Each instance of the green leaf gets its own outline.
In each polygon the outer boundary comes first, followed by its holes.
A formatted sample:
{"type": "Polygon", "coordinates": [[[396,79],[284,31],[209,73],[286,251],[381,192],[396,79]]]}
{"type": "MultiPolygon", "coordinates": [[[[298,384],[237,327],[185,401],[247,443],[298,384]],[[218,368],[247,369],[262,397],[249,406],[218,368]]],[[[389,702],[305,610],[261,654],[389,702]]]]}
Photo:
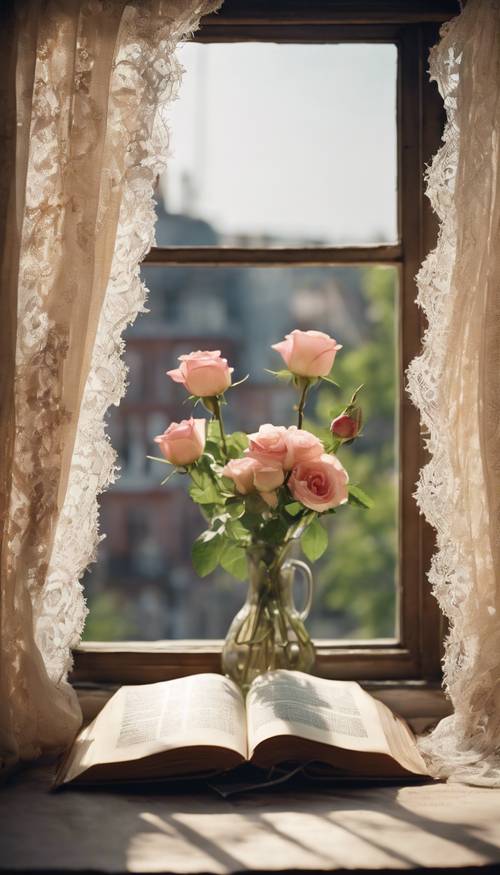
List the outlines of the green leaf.
{"type": "Polygon", "coordinates": [[[194,542],[191,553],[193,565],[195,570],[201,577],[205,577],[213,571],[217,566],[221,557],[224,544],[223,537],[217,532],[209,531],[205,532],[198,538],[194,542]]]}
{"type": "Polygon", "coordinates": [[[165,485],[172,479],[174,475],[178,473],[178,471],[179,470],[175,469],[169,473],[161,482],[160,485],[163,486],[165,485]]]}
{"type": "Polygon", "coordinates": [[[336,388],[340,388],[337,382],[333,380],[330,376],[322,376],[320,379],[336,387],[336,388]]]}
{"type": "Polygon", "coordinates": [[[281,369],[277,371],[272,370],[268,369],[263,369],[268,373],[274,376],[279,379],[283,380],[290,381],[294,380],[295,376],[290,370],[286,369],[281,369]]]}
{"type": "Polygon", "coordinates": [[[213,517],[212,522],[211,528],[215,528],[219,533],[223,533],[227,522],[229,522],[230,518],[226,511],[219,506],[216,512],[213,517]],[[218,524],[215,527],[214,524],[218,524]]]}
{"type": "Polygon", "coordinates": [[[162,463],[164,464],[171,465],[173,464],[164,458],[156,457],[155,457],[147,455],[146,458],[150,460],[157,461],[162,463]]]}
{"type": "Polygon", "coordinates": [[[304,510],[303,505],[298,502],[293,502],[285,505],[285,511],[293,517],[299,516],[297,515],[304,510]]]}
{"type": "Polygon", "coordinates": [[[236,382],[231,384],[228,388],[228,390],[236,387],[242,384],[248,380],[250,375],[248,374],[243,378],[241,379],[236,382]]]}
{"type": "Polygon", "coordinates": [[[200,511],[206,521],[211,523],[214,518],[214,516],[220,509],[220,504],[207,504],[209,503],[200,505],[200,511]]]}
{"type": "Polygon", "coordinates": [[[258,530],[263,521],[263,516],[259,513],[254,513],[246,511],[242,517],[241,520],[246,529],[252,532],[254,532],[258,530]]]}
{"type": "Polygon", "coordinates": [[[229,499],[226,504],[225,510],[228,514],[232,520],[240,519],[244,515],[245,511],[245,504],[243,500],[239,499],[229,499]]]}
{"type": "Polygon", "coordinates": [[[199,474],[208,475],[209,480],[212,480],[211,474],[214,468],[218,464],[214,456],[211,452],[205,452],[196,462],[192,469],[195,475],[193,479],[196,481],[200,479],[199,474]]]}
{"type": "Polygon", "coordinates": [[[234,481],[230,478],[225,476],[220,476],[221,493],[226,494],[228,497],[233,498],[239,495],[239,493],[236,493],[234,481]]]}
{"type": "Polygon", "coordinates": [[[189,395],[184,399],[183,404],[184,405],[190,402],[193,402],[193,406],[196,407],[201,401],[202,403],[202,398],[198,396],[194,395],[189,395]]]}
{"type": "Polygon", "coordinates": [[[189,489],[189,495],[194,502],[200,504],[216,504],[220,503],[220,497],[215,484],[207,473],[197,471],[189,489]]]}
{"type": "Polygon", "coordinates": [[[215,461],[218,464],[224,465],[226,460],[225,460],[220,442],[216,440],[212,439],[207,439],[205,446],[206,454],[211,456],[215,461]]]}
{"type": "Polygon", "coordinates": [[[209,474],[213,480],[212,474],[219,480],[223,477],[223,473],[224,465],[214,460],[209,467],[209,474]]]}
{"type": "Polygon", "coordinates": [[[329,433],[329,436],[323,440],[324,449],[326,453],[331,455],[335,455],[341,446],[347,442],[342,440],[344,439],[333,437],[331,433],[329,433]]]}
{"type": "Polygon", "coordinates": [[[234,544],[226,543],[223,550],[220,560],[221,566],[230,574],[240,580],[245,580],[248,575],[248,570],[246,553],[245,549],[234,544]]]}
{"type": "Polygon", "coordinates": [[[328,542],[328,534],[316,517],[304,532],[301,538],[301,547],[306,557],[311,561],[315,561],[321,557],[327,548],[328,542]]]}
{"type": "Polygon", "coordinates": [[[354,405],[356,403],[358,394],[364,387],[364,383],[361,383],[353,393],[351,397],[350,404],[350,405],[354,405]]]}
{"type": "Polygon", "coordinates": [[[207,440],[220,441],[220,428],[219,424],[217,420],[214,419],[207,422],[207,426],[206,433],[207,440]]]}
{"type": "Polygon", "coordinates": [[[229,454],[235,458],[243,455],[243,451],[248,447],[248,435],[246,435],[244,431],[233,431],[233,433],[227,435],[226,440],[227,445],[230,452],[229,454]]]}
{"type": "Polygon", "coordinates": [[[349,488],[349,503],[368,509],[374,507],[374,502],[361,488],[357,486],[351,485],[349,488]]]}
{"type": "Polygon", "coordinates": [[[279,517],[275,517],[266,522],[261,531],[260,537],[267,543],[274,545],[281,544],[288,532],[289,524],[279,517]]]}
{"type": "Polygon", "coordinates": [[[248,529],[244,526],[241,520],[228,520],[226,523],[226,532],[228,536],[232,539],[236,541],[249,540],[249,533],[248,529]]]}

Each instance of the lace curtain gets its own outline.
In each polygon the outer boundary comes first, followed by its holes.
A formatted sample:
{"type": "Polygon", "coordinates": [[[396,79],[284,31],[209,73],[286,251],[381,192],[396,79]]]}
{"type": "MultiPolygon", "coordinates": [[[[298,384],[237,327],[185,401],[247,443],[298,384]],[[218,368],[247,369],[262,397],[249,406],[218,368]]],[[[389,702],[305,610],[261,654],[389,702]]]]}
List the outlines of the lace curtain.
{"type": "Polygon", "coordinates": [[[500,260],[500,2],[496,0],[470,0],[461,15],[449,24],[431,55],[431,77],[436,80],[445,103],[447,123],[442,146],[428,171],[428,194],[441,223],[437,247],[426,259],[418,275],[419,301],[429,319],[423,352],[409,369],[409,387],[427,433],[430,462],[422,471],[417,492],[418,503],[437,533],[437,547],[429,578],[450,628],[445,654],[445,685],[455,710],[420,744],[435,774],[479,784],[500,785],[500,260]]]}
{"type": "Polygon", "coordinates": [[[174,53],[177,43],[197,26],[200,16],[216,8],[220,0],[23,0],[2,13],[1,49],[6,72],[0,85],[1,117],[5,144],[0,177],[0,232],[3,317],[0,326],[0,401],[2,405],[0,479],[2,532],[0,606],[0,762],[4,769],[20,758],[29,758],[67,745],[80,725],[77,699],[66,680],[73,646],[79,641],[86,611],[79,579],[93,557],[98,539],[97,496],[113,478],[115,455],[105,434],[103,418],[109,405],[118,403],[125,386],[121,333],[142,307],[145,293],[137,266],[153,243],[154,223],[153,187],[166,155],[165,106],[174,98],[182,71],[174,53]]]}

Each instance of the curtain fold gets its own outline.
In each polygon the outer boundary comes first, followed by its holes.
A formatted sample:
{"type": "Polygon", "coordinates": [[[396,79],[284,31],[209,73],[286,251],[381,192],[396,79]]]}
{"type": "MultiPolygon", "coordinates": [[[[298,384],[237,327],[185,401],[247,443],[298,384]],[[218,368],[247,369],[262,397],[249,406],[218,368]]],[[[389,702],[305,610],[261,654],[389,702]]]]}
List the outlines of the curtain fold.
{"type": "Polygon", "coordinates": [[[437,532],[437,549],[428,579],[450,625],[444,660],[445,683],[455,713],[441,722],[431,735],[420,742],[435,774],[484,785],[500,785],[500,206],[500,2],[496,0],[470,0],[461,15],[445,27],[440,43],[431,52],[431,78],[437,81],[448,117],[442,146],[428,172],[428,194],[441,222],[437,247],[424,262],[418,277],[419,301],[429,320],[422,355],[410,364],[409,390],[421,413],[431,459],[422,472],[416,493],[419,505],[437,532]]]}
{"type": "Polygon", "coordinates": [[[164,110],[176,92],[182,71],[175,56],[176,44],[198,26],[199,18],[219,5],[219,0],[21,0],[1,33],[4,42],[2,92],[7,149],[2,162],[1,190],[6,196],[0,219],[2,302],[0,399],[3,403],[0,430],[5,450],[0,462],[2,528],[0,606],[0,760],[4,770],[15,761],[58,749],[70,742],[81,721],[77,700],[66,679],[71,662],[71,647],[79,642],[86,611],[79,579],[95,553],[98,537],[97,495],[113,478],[115,456],[104,430],[104,416],[109,404],[119,402],[125,383],[121,334],[143,305],[145,291],[139,279],[139,263],[153,243],[155,214],[152,198],[155,181],[165,162],[168,141],[164,110]]]}

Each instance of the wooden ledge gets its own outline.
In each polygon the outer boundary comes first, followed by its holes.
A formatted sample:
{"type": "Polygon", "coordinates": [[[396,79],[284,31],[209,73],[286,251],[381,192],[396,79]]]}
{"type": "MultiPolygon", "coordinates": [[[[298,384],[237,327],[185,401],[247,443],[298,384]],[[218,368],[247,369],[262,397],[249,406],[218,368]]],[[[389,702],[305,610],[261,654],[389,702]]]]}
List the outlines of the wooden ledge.
{"type": "Polygon", "coordinates": [[[261,266],[272,267],[331,266],[377,264],[396,264],[402,261],[403,255],[401,244],[383,244],[348,247],[271,247],[263,248],[241,247],[153,247],[144,259],[143,264],[147,266],[190,266],[223,267],[238,266],[256,267],[261,266]]]}
{"type": "Polygon", "coordinates": [[[311,788],[303,785],[249,793],[225,801],[214,792],[186,783],[175,788],[127,787],[112,792],[71,789],[51,795],[51,769],[32,768],[18,774],[0,795],[0,871],[21,875],[103,873],[159,873],[175,875],[256,873],[385,872],[498,872],[500,861],[500,790],[448,784],[434,784],[414,786],[332,785],[311,788]]]}
{"type": "MultiPolygon", "coordinates": [[[[142,683],[158,681],[203,672],[219,672],[222,641],[204,641],[104,642],[84,642],[74,651],[74,667],[71,677],[71,682],[119,683],[142,683]]],[[[419,679],[419,668],[410,652],[395,639],[379,639],[375,641],[316,641],[316,673],[323,677],[357,680],[361,678],[372,681],[419,679]]],[[[439,682],[439,677],[431,679],[439,682]]]]}

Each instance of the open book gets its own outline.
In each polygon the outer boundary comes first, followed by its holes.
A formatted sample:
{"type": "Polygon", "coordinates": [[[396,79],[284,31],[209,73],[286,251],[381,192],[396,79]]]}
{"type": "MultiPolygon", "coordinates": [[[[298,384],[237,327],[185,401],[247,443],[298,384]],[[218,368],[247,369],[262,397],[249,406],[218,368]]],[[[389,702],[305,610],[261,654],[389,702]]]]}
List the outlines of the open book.
{"type": "Polygon", "coordinates": [[[189,775],[204,776],[227,770],[247,762],[264,768],[285,763],[318,764],[324,776],[326,767],[332,774],[386,778],[425,775],[427,771],[409,728],[383,704],[375,700],[355,682],[331,681],[294,671],[278,670],[256,678],[245,700],[238,687],[228,678],[215,674],[203,674],[147,685],[123,687],[115,693],[92,723],[81,731],[58,773],[56,787],[69,782],[90,783],[162,779],[189,775]]]}

